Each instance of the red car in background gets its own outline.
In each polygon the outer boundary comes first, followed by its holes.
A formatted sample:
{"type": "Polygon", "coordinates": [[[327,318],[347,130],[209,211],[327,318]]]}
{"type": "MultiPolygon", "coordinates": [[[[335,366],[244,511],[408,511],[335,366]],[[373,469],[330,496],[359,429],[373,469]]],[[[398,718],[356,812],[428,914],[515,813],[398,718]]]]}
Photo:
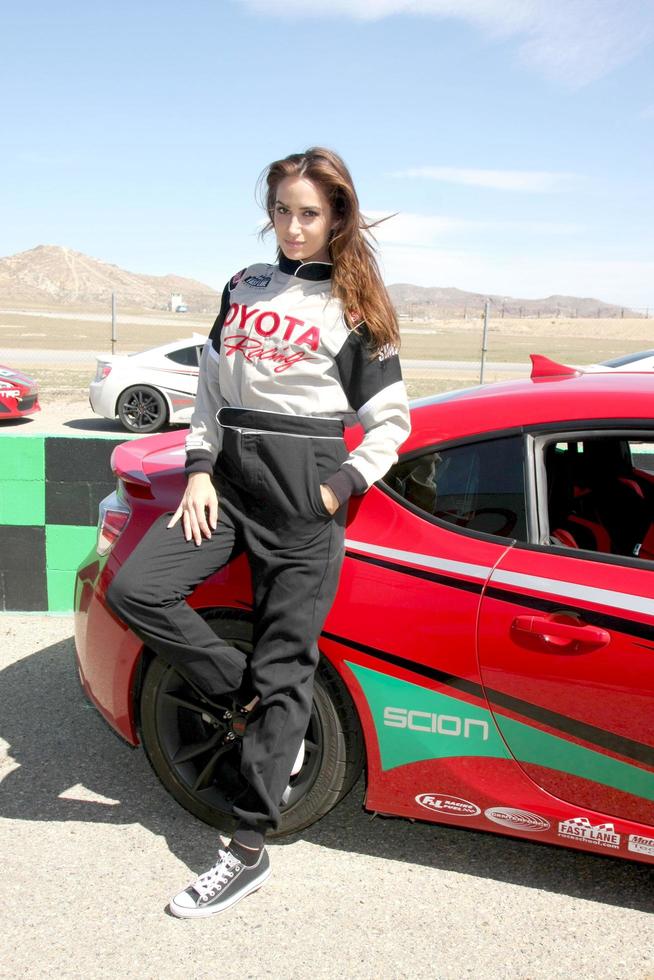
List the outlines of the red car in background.
{"type": "Polygon", "coordinates": [[[35,381],[21,372],[9,367],[0,365],[0,422],[5,420],[18,418],[32,414],[41,410],[38,401],[38,387],[35,381]]]}
{"type": "MultiPolygon", "coordinates": [[[[304,765],[293,781],[279,833],[297,831],[321,817],[350,789],[365,764],[367,779],[365,806],[374,811],[489,831],[652,863],[654,854],[654,387],[647,375],[581,373],[534,355],[532,377],[431,397],[412,403],[413,432],[384,481],[350,504],[346,534],[346,555],[338,593],[320,640],[321,654],[304,765]]],[[[141,742],[160,780],[183,806],[211,825],[228,828],[231,800],[240,788],[239,757],[245,714],[231,696],[214,705],[157,657],[108,610],[104,598],[108,583],[154,518],[176,508],[184,486],[182,434],[174,433],[120,445],[113,454],[119,489],[101,505],[98,545],[79,568],[76,591],[76,636],[79,670],[84,689],[112,727],[133,745],[141,742]]],[[[216,629],[248,648],[251,635],[252,602],[247,562],[243,556],[199,586],[189,600],[216,629]]],[[[361,436],[354,428],[345,434],[352,446],[361,436]]]]}

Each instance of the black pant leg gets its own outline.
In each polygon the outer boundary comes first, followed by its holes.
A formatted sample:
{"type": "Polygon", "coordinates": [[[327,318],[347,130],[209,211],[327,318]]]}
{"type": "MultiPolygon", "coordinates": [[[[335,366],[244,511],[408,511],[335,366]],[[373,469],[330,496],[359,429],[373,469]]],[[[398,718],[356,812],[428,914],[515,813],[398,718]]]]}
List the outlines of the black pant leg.
{"type": "Polygon", "coordinates": [[[241,771],[249,787],[236,801],[233,812],[243,823],[263,831],[278,826],[280,799],[288,783],[292,766],[307,729],[312,706],[313,680],[318,658],[317,639],[336,592],[342,563],[344,532],[341,522],[325,519],[305,526],[291,547],[262,548],[260,536],[249,549],[255,595],[256,617],[251,669],[252,680],[260,699],[247,726],[243,739],[241,771]]]}
{"type": "Polygon", "coordinates": [[[113,579],[107,591],[107,603],[138,636],[166,662],[178,669],[182,675],[209,697],[236,690],[240,687],[247,661],[244,653],[218,637],[206,622],[185,600],[194,588],[243,550],[241,537],[230,514],[221,506],[217,528],[210,539],[203,539],[201,546],[185,541],[181,522],[169,529],[170,513],[157,519],[113,579]]]}

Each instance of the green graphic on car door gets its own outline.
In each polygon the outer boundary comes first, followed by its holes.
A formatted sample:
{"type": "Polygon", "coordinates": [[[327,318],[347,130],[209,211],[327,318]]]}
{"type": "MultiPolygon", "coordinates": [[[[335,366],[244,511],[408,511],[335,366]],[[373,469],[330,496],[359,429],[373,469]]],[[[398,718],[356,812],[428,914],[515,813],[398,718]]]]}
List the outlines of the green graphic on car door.
{"type": "MultiPolygon", "coordinates": [[[[466,756],[510,759],[510,755],[496,728],[490,711],[462,700],[347,661],[362,689],[370,708],[378,739],[382,769],[387,770],[423,760],[466,756]]],[[[502,715],[502,725],[518,760],[588,779],[649,800],[654,800],[654,773],[502,715]]]]}
{"type": "Polygon", "coordinates": [[[373,717],[379,743],[382,766],[384,770],[414,762],[437,758],[468,756],[511,758],[496,728],[490,711],[455,698],[352,663],[348,663],[364,691],[373,717]]]}

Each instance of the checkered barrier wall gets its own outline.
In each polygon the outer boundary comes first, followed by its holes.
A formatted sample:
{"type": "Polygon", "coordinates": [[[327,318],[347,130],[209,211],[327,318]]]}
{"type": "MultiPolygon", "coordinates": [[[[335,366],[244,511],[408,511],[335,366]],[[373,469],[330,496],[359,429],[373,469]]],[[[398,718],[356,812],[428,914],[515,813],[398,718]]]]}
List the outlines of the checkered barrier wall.
{"type": "Polygon", "coordinates": [[[0,432],[0,611],[67,611],[73,608],[73,588],[76,569],[95,543],[99,502],[116,487],[110,467],[111,451],[126,438],[61,437],[44,435],[26,436],[3,436],[0,432]]]}

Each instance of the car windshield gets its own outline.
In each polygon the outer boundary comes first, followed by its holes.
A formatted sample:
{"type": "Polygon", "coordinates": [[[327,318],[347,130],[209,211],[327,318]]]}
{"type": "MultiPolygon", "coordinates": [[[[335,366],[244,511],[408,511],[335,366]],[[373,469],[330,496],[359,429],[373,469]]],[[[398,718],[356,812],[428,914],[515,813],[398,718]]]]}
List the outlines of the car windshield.
{"type": "Polygon", "coordinates": [[[615,368],[621,367],[639,360],[649,357],[654,357],[654,350],[648,350],[625,355],[605,361],[600,362],[603,366],[607,366],[615,368]]]}

